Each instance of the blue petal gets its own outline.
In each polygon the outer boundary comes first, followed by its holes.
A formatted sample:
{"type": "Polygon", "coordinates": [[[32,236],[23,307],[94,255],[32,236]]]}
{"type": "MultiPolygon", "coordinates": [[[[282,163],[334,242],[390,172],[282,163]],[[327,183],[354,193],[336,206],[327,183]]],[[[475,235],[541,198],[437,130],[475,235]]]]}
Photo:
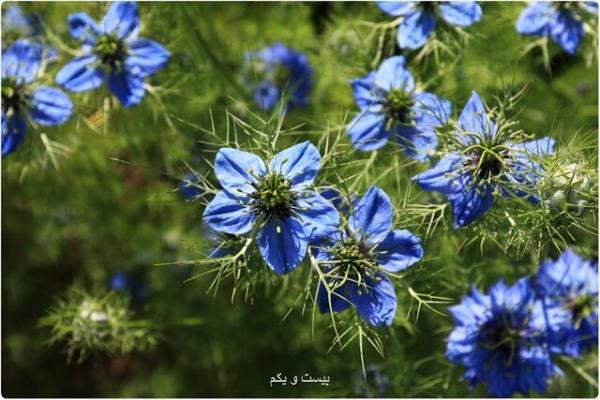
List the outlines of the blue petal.
{"type": "Polygon", "coordinates": [[[470,183],[467,178],[462,180],[463,189],[450,194],[448,198],[453,207],[454,219],[454,227],[457,228],[468,225],[488,211],[493,205],[495,200],[492,185],[485,185],[481,188],[470,183]]]}
{"type": "Polygon", "coordinates": [[[73,105],[68,96],[58,89],[45,86],[39,86],[33,93],[30,108],[30,115],[34,121],[42,125],[55,125],[63,123],[72,115],[73,105]]]}
{"type": "Polygon", "coordinates": [[[295,145],[276,154],[269,164],[269,172],[280,172],[285,177],[291,180],[293,188],[301,188],[312,184],[320,168],[321,157],[317,148],[308,141],[295,145]]]}
{"type": "Polygon", "coordinates": [[[352,306],[348,299],[349,286],[354,284],[352,283],[348,283],[336,289],[329,295],[327,290],[324,287],[322,282],[320,281],[317,296],[317,302],[321,313],[337,312],[341,312],[352,306]]]}
{"type": "Polygon", "coordinates": [[[451,102],[427,92],[421,92],[415,94],[413,97],[415,103],[412,109],[415,116],[415,124],[420,131],[435,131],[435,128],[442,126],[446,123],[452,111],[452,107],[451,102]]]}
{"type": "Polygon", "coordinates": [[[101,26],[104,33],[117,33],[118,39],[135,38],[139,29],[139,18],[137,5],[135,2],[125,1],[126,2],[119,1],[111,3],[111,4],[105,16],[102,21],[101,26]]]}
{"type": "Polygon", "coordinates": [[[84,12],[81,12],[69,15],[68,20],[69,29],[72,37],[81,42],[88,45],[94,45],[96,38],[100,33],[100,29],[94,20],[84,12]]]}
{"type": "Polygon", "coordinates": [[[35,80],[38,71],[42,61],[43,48],[41,45],[24,40],[17,40],[2,54],[1,67],[1,73],[3,78],[12,77],[16,78],[17,83],[30,83],[35,80]]]}
{"type": "Polygon", "coordinates": [[[407,92],[412,92],[414,89],[414,80],[411,73],[406,66],[406,60],[404,56],[395,56],[389,58],[384,61],[376,72],[375,81],[375,85],[384,90],[388,91],[394,89],[401,89],[407,92]]]}
{"type": "Polygon", "coordinates": [[[419,161],[427,161],[434,153],[437,146],[437,136],[435,131],[429,130],[420,131],[417,127],[413,126],[399,125],[395,130],[397,140],[407,155],[413,159],[419,161]]]}
{"type": "Polygon", "coordinates": [[[598,13],[598,1],[583,1],[581,5],[586,11],[594,15],[597,15],[598,13]]]}
{"type": "Polygon", "coordinates": [[[554,151],[554,147],[556,142],[553,138],[545,137],[540,139],[526,142],[522,143],[514,144],[511,147],[516,151],[520,151],[530,155],[547,156],[552,155],[554,151]]]}
{"type": "Polygon", "coordinates": [[[443,19],[449,24],[464,27],[469,26],[480,20],[482,13],[481,5],[474,1],[449,1],[440,3],[440,12],[443,19]]]}
{"type": "Polygon", "coordinates": [[[362,151],[371,151],[382,147],[389,141],[390,133],[386,128],[386,120],[384,116],[380,114],[367,111],[363,111],[356,116],[354,118],[348,125],[347,132],[354,147],[362,151]]]}
{"type": "Polygon", "coordinates": [[[416,236],[407,230],[393,230],[376,248],[378,263],[386,270],[390,272],[398,272],[406,269],[416,263],[423,257],[424,253],[420,238],[416,236]]]}
{"type": "Polygon", "coordinates": [[[379,104],[380,98],[375,92],[375,82],[376,72],[370,72],[369,74],[362,78],[351,80],[350,83],[352,87],[356,103],[362,111],[368,108],[372,112],[378,111],[382,106],[379,104]]]}
{"type": "Polygon", "coordinates": [[[266,171],[264,164],[261,158],[251,153],[231,148],[223,148],[218,151],[215,160],[215,174],[224,190],[234,196],[245,197],[254,192],[255,190],[253,183],[257,182],[257,178],[265,175],[266,171]]]}
{"type": "Polygon", "coordinates": [[[128,43],[128,56],[125,62],[126,67],[131,73],[145,77],[154,74],[163,69],[169,60],[170,54],[163,46],[153,40],[145,39],[138,39],[128,43]]]}
{"type": "Polygon", "coordinates": [[[1,118],[1,145],[2,149],[1,152],[2,158],[12,152],[23,142],[26,131],[25,121],[19,116],[15,115],[8,117],[2,111],[1,118]]]}
{"type": "Polygon", "coordinates": [[[301,223],[297,220],[293,218],[287,218],[283,220],[273,217],[267,223],[260,231],[257,238],[260,252],[268,266],[278,274],[285,274],[295,269],[305,256],[307,248],[307,242],[304,236],[304,230],[301,223]]]}
{"type": "Polygon", "coordinates": [[[398,43],[401,48],[416,49],[424,45],[435,28],[436,22],[435,16],[433,13],[421,10],[419,10],[404,19],[398,29],[397,36],[398,43]]]}
{"type": "Polygon", "coordinates": [[[483,102],[477,92],[473,91],[467,103],[463,109],[457,123],[459,129],[457,132],[459,139],[464,143],[473,143],[477,140],[472,135],[474,134],[479,136],[490,137],[495,137],[497,130],[497,125],[488,119],[487,111],[483,102]],[[466,133],[472,134],[467,136],[466,133]]]}
{"type": "Polygon", "coordinates": [[[317,241],[325,237],[328,237],[336,233],[339,229],[339,225],[340,221],[338,212],[331,202],[314,192],[307,192],[298,199],[298,218],[304,227],[304,231],[306,239],[312,242],[317,241]]]}
{"type": "Polygon", "coordinates": [[[253,93],[254,101],[258,104],[261,109],[266,110],[270,110],[274,108],[277,104],[280,99],[281,95],[280,89],[278,87],[267,81],[263,81],[254,88],[253,93]]]}
{"type": "Polygon", "coordinates": [[[364,238],[367,243],[374,245],[378,244],[385,239],[392,228],[393,210],[391,202],[385,192],[379,188],[372,186],[362,198],[356,203],[354,211],[348,221],[349,228],[359,238],[364,238]]]}
{"type": "Polygon", "coordinates": [[[74,58],[70,61],[57,73],[56,82],[60,85],[71,91],[78,92],[90,90],[97,88],[102,85],[104,77],[104,73],[98,66],[98,61],[95,55],[90,54],[74,58]]]}
{"type": "Polygon", "coordinates": [[[145,94],[144,80],[143,77],[136,75],[125,69],[117,73],[111,72],[108,77],[108,81],[107,81],[109,90],[114,94],[125,107],[131,107],[138,104],[143,98],[145,94]]]}
{"type": "Polygon", "coordinates": [[[383,274],[378,274],[379,281],[371,280],[367,280],[368,288],[367,292],[364,287],[359,287],[356,285],[351,286],[349,297],[351,301],[355,306],[360,316],[373,326],[379,327],[382,326],[391,326],[395,317],[397,305],[397,299],[394,287],[391,281],[383,274]]]}
{"type": "Polygon", "coordinates": [[[405,16],[415,11],[416,7],[416,2],[408,1],[376,1],[377,5],[381,10],[390,15],[395,16],[405,16]]]}
{"type": "Polygon", "coordinates": [[[255,220],[255,216],[251,211],[249,207],[238,198],[231,196],[226,191],[219,191],[215,197],[207,206],[203,215],[203,219],[210,227],[219,232],[227,233],[237,235],[248,233],[252,228],[252,224],[255,220]]]}
{"type": "Polygon", "coordinates": [[[567,52],[571,54],[575,54],[581,40],[584,35],[584,30],[583,23],[575,18],[571,12],[567,11],[559,11],[551,27],[550,34],[554,42],[563,48],[567,52]]]}
{"type": "Polygon", "coordinates": [[[449,194],[461,188],[457,181],[458,173],[464,162],[464,158],[460,155],[456,153],[449,153],[436,163],[434,167],[413,177],[412,180],[418,183],[425,191],[436,191],[445,194],[449,194]]]}
{"type": "Polygon", "coordinates": [[[516,28],[517,32],[523,35],[545,35],[549,33],[549,24],[554,18],[555,10],[548,2],[542,1],[533,2],[521,12],[516,24],[516,28]]]}

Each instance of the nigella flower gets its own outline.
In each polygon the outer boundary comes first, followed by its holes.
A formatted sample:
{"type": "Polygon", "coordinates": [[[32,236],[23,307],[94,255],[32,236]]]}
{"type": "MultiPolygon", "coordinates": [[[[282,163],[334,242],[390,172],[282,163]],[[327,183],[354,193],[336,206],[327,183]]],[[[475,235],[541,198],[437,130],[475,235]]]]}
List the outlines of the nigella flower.
{"type": "Polygon", "coordinates": [[[371,72],[365,77],[351,81],[354,93],[355,100],[361,111],[348,125],[348,134],[354,146],[359,150],[368,151],[378,149],[387,143],[392,134],[404,148],[406,153],[414,159],[419,160],[426,160],[437,146],[436,128],[443,125],[447,120],[451,112],[451,106],[450,102],[427,92],[416,91],[413,77],[406,67],[406,59],[402,56],[396,56],[385,60],[377,71],[371,72]]]}
{"type": "Polygon", "coordinates": [[[576,253],[568,249],[555,261],[550,260],[541,265],[535,281],[536,290],[548,307],[561,307],[568,311],[569,319],[569,324],[563,325],[562,333],[559,344],[565,353],[572,356],[578,356],[584,351],[598,342],[598,265],[590,260],[585,260],[576,253]]]}
{"type": "Polygon", "coordinates": [[[539,203],[539,197],[532,193],[539,179],[539,174],[542,170],[541,165],[533,159],[537,156],[546,156],[552,154],[555,141],[547,137],[537,140],[521,143],[517,143],[506,140],[506,134],[499,128],[498,124],[489,118],[484,103],[477,93],[473,92],[458,120],[455,135],[461,151],[448,153],[432,168],[414,177],[413,180],[419,183],[426,191],[436,191],[446,195],[453,207],[455,228],[466,226],[485,213],[494,205],[496,193],[500,193],[507,197],[516,196],[525,197],[534,204],[539,203]]]}
{"type": "Polygon", "coordinates": [[[185,175],[181,180],[179,186],[179,191],[181,195],[184,199],[189,201],[193,200],[203,192],[202,190],[198,185],[199,178],[194,171],[188,171],[185,175]]]}
{"type": "Polygon", "coordinates": [[[271,46],[258,51],[246,53],[246,66],[248,70],[246,80],[254,83],[257,77],[260,83],[254,84],[253,91],[254,99],[261,109],[268,110],[273,109],[278,102],[284,97],[287,102],[288,107],[302,107],[307,105],[309,101],[309,96],[312,86],[313,71],[305,54],[293,50],[278,42],[271,46]]]}
{"type": "Polygon", "coordinates": [[[499,397],[508,397],[518,392],[527,397],[531,389],[544,394],[548,380],[561,371],[552,361],[548,345],[550,331],[546,329],[546,321],[550,320],[554,323],[562,323],[566,318],[566,313],[558,308],[544,308],[540,302],[536,300],[534,291],[528,278],[522,278],[512,286],[507,286],[502,279],[490,288],[488,296],[473,287],[470,295],[464,296],[461,303],[449,309],[453,316],[456,325],[448,339],[446,355],[448,359],[466,368],[464,375],[472,387],[481,382],[486,383],[490,394],[499,397]]]}
{"type": "Polygon", "coordinates": [[[584,35],[584,26],[582,16],[580,12],[584,10],[590,14],[597,15],[598,11],[598,3],[594,1],[577,2],[573,1],[548,2],[544,1],[535,1],[522,11],[516,24],[517,32],[523,35],[542,36],[549,37],[564,50],[571,54],[575,54],[580,42],[584,35]]]}
{"type": "MultiPolygon", "coordinates": [[[[19,39],[28,39],[39,42],[41,41],[41,20],[34,14],[25,14],[19,5],[14,3],[7,7],[2,16],[2,49],[5,49],[5,44],[9,44],[19,39]]],[[[54,47],[43,45],[44,51],[43,58],[48,62],[55,61],[58,55],[57,51],[54,47]]]]}
{"type": "Polygon", "coordinates": [[[2,134],[2,156],[5,156],[15,150],[22,142],[25,135],[27,118],[40,125],[49,126],[60,124],[66,121],[71,115],[73,106],[68,96],[58,89],[49,86],[39,85],[35,83],[42,61],[43,49],[41,45],[23,39],[15,42],[2,54],[1,68],[2,86],[1,92],[2,108],[1,120],[2,134]]]}
{"type": "Polygon", "coordinates": [[[434,30],[436,25],[437,13],[447,23],[454,26],[463,27],[469,26],[480,20],[482,14],[482,10],[479,4],[473,1],[446,1],[442,2],[428,1],[378,1],[377,4],[381,10],[390,15],[403,18],[397,32],[397,39],[399,47],[403,48],[414,49],[421,47],[425,44],[434,30]]]}
{"type": "Polygon", "coordinates": [[[353,211],[349,217],[347,229],[329,237],[314,247],[315,256],[325,271],[328,291],[320,281],[317,300],[321,313],[341,312],[353,305],[360,316],[373,326],[390,326],[395,316],[397,299],[394,287],[385,272],[398,272],[406,269],[421,259],[424,253],[420,239],[407,230],[392,230],[393,208],[388,196],[379,188],[371,187],[363,197],[355,202],[353,211]]]}
{"type": "Polygon", "coordinates": [[[106,80],[110,91],[116,96],[125,107],[130,107],[139,103],[145,95],[144,79],[160,71],[168,62],[170,54],[164,47],[155,41],[138,37],[140,23],[136,2],[113,2],[110,6],[102,21],[99,25],[85,13],[70,14],[68,21],[71,35],[82,43],[83,55],[74,58],[57,73],[56,81],[69,90],[76,92],[86,91],[98,88],[106,80]]]}
{"type": "Polygon", "coordinates": [[[339,216],[333,205],[310,188],[319,170],[321,157],[316,147],[307,141],[280,152],[273,157],[267,169],[259,156],[231,148],[222,148],[217,154],[215,162],[215,173],[223,189],[218,193],[205,210],[203,217],[205,222],[218,232],[239,235],[257,232],[256,238],[260,252],[268,266],[279,274],[284,274],[296,268],[306,254],[308,242],[335,233],[339,223],[339,216]]]}

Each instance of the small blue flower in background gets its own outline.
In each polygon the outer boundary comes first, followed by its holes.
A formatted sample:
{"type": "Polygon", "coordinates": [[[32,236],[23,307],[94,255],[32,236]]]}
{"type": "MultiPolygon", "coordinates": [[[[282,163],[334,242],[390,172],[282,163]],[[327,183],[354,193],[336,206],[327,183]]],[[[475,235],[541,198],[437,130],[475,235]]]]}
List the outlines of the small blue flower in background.
{"type": "Polygon", "coordinates": [[[516,28],[517,32],[523,35],[540,36],[545,36],[550,38],[564,50],[571,54],[575,54],[582,38],[584,35],[584,26],[581,11],[585,11],[594,15],[598,15],[598,3],[594,1],[576,2],[570,1],[558,2],[534,1],[526,8],[521,13],[516,24],[516,28]]]}
{"type": "Polygon", "coordinates": [[[375,364],[371,364],[366,369],[366,379],[363,375],[363,370],[357,371],[356,378],[356,387],[355,394],[359,397],[383,397],[385,394],[390,384],[390,379],[386,375],[382,373],[380,367],[375,364]]]}
{"type": "Polygon", "coordinates": [[[564,324],[568,317],[567,313],[559,308],[544,308],[540,301],[536,300],[534,291],[528,278],[522,278],[512,286],[507,286],[502,279],[490,288],[488,296],[473,287],[470,295],[464,296],[461,303],[449,309],[453,316],[456,325],[448,339],[446,355],[449,360],[466,368],[464,377],[469,383],[471,388],[480,382],[486,383],[490,394],[499,397],[509,397],[516,393],[520,393],[527,397],[531,389],[543,395],[549,379],[562,371],[553,363],[548,346],[550,332],[547,328],[546,321],[550,321],[554,324],[564,324]]]}
{"type": "Polygon", "coordinates": [[[149,290],[147,285],[137,280],[129,273],[122,271],[118,271],[111,276],[109,284],[110,289],[116,291],[121,291],[126,292],[130,295],[133,302],[138,305],[145,303],[149,295],[149,290]]]}
{"type": "Polygon", "coordinates": [[[377,4],[381,10],[390,15],[403,18],[397,32],[397,40],[400,48],[416,49],[423,46],[428,40],[436,25],[437,13],[444,21],[450,25],[461,27],[467,27],[479,21],[482,15],[482,10],[479,4],[473,1],[446,1],[442,2],[426,1],[421,1],[417,2],[413,1],[406,2],[402,1],[378,1],[377,4]]]}
{"type": "Polygon", "coordinates": [[[245,58],[248,70],[246,78],[248,82],[254,82],[258,78],[259,82],[253,86],[254,101],[264,110],[272,110],[284,96],[288,107],[302,107],[308,105],[310,92],[312,88],[313,71],[305,54],[295,51],[278,42],[271,46],[258,51],[247,53],[245,58]]]}
{"type": "Polygon", "coordinates": [[[521,143],[506,142],[499,133],[498,124],[489,118],[483,101],[477,93],[473,92],[461,114],[457,123],[456,138],[463,149],[462,152],[449,152],[432,168],[412,178],[425,190],[438,192],[446,195],[453,207],[455,228],[466,226],[487,212],[494,205],[496,192],[500,192],[506,197],[516,196],[525,197],[534,204],[539,203],[539,197],[530,193],[538,182],[542,167],[531,158],[538,156],[547,156],[553,153],[555,141],[547,137],[537,140],[521,143]]]}
{"type": "Polygon", "coordinates": [[[44,51],[42,45],[22,39],[15,42],[2,54],[1,68],[2,86],[1,94],[2,104],[1,126],[2,130],[2,157],[14,151],[22,142],[25,136],[26,128],[26,118],[29,118],[36,123],[45,126],[59,125],[69,119],[73,109],[73,105],[68,96],[58,89],[43,85],[37,86],[35,82],[41,65],[44,51]]]}
{"type": "MultiPolygon", "coordinates": [[[[36,41],[41,43],[41,20],[35,15],[28,15],[24,14],[22,8],[17,4],[12,3],[3,14],[1,30],[2,30],[2,47],[4,50],[6,44],[10,44],[19,39],[28,39],[32,42],[36,41]]],[[[41,44],[43,45],[44,51],[43,57],[48,63],[56,60],[59,52],[54,47],[41,44]]]]}
{"type": "Polygon", "coordinates": [[[184,199],[189,201],[193,200],[198,196],[203,193],[202,189],[197,186],[199,179],[195,172],[189,170],[185,175],[180,181],[179,190],[180,194],[184,199]]]}
{"type": "Polygon", "coordinates": [[[85,13],[70,14],[68,21],[71,35],[82,43],[83,55],[74,58],[57,73],[56,81],[68,90],[76,92],[88,91],[100,87],[106,79],[110,91],[116,96],[125,107],[130,107],[139,103],[145,95],[144,79],[162,70],[169,60],[170,54],[164,47],[155,41],[138,37],[140,22],[136,2],[113,2],[110,6],[105,16],[99,25],[85,13]]]}
{"type": "Polygon", "coordinates": [[[259,156],[231,148],[220,149],[215,160],[215,173],[223,189],[214,198],[205,209],[203,219],[210,227],[219,232],[235,235],[247,234],[253,230],[258,232],[256,238],[260,252],[268,266],[279,274],[285,274],[295,269],[305,256],[309,241],[330,235],[337,231],[339,223],[339,216],[334,206],[311,188],[320,168],[321,157],[316,147],[309,142],[303,142],[280,152],[273,157],[267,169],[259,156]]]}
{"type": "Polygon", "coordinates": [[[371,72],[365,77],[351,81],[355,100],[361,111],[348,125],[347,132],[354,146],[361,151],[371,151],[384,146],[392,134],[396,138],[410,157],[417,160],[424,161],[434,152],[437,146],[436,128],[442,126],[448,119],[451,112],[451,103],[430,93],[416,91],[413,77],[406,67],[406,59],[402,56],[396,56],[385,60],[377,71],[371,72]]]}
{"type": "Polygon", "coordinates": [[[394,286],[384,271],[395,273],[406,269],[420,260],[424,253],[420,239],[407,230],[392,230],[393,208],[388,196],[379,188],[371,187],[364,196],[356,201],[353,212],[349,215],[347,232],[338,232],[315,245],[313,252],[325,271],[327,284],[331,291],[329,294],[321,281],[318,291],[317,302],[322,313],[341,312],[353,305],[360,316],[373,326],[390,326],[394,320],[397,300],[394,286]]]}
{"type": "Polygon", "coordinates": [[[557,344],[560,346],[560,350],[571,356],[578,356],[598,342],[598,272],[597,263],[584,259],[572,250],[567,250],[555,261],[549,260],[541,265],[535,281],[535,286],[538,294],[543,300],[545,304],[551,307],[561,307],[568,311],[570,324],[558,326],[556,330],[564,328],[557,344]]]}
{"type": "Polygon", "coordinates": [[[13,3],[5,9],[7,10],[3,14],[1,31],[2,29],[3,42],[8,35],[15,35],[19,38],[25,38],[39,34],[40,32],[39,20],[34,16],[24,14],[22,8],[17,4],[13,3]]]}

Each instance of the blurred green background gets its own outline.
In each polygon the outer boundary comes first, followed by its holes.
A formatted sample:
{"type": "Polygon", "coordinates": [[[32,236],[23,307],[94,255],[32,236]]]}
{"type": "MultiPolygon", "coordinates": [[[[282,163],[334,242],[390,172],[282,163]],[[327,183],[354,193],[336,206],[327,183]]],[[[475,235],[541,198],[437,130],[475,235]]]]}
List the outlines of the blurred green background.
{"type": "MultiPolygon", "coordinates": [[[[264,116],[251,101],[250,91],[239,78],[245,51],[260,49],[277,41],[307,54],[316,74],[310,107],[289,113],[283,127],[302,125],[302,135],[281,138],[281,148],[305,137],[316,142],[330,127],[340,128],[344,118],[357,111],[348,81],[372,70],[378,43],[368,23],[392,20],[371,3],[179,3],[139,2],[143,36],[162,42],[173,55],[167,67],[148,81],[156,89],[138,106],[125,110],[104,91],[70,95],[76,105],[76,114],[66,125],[29,131],[24,145],[2,161],[2,394],[7,397],[116,397],[356,396],[364,393],[358,347],[353,343],[345,351],[329,350],[332,334],[325,317],[317,316],[316,335],[311,338],[311,317],[296,310],[282,323],[293,296],[274,290],[257,293],[252,304],[238,300],[231,304],[231,281],[223,282],[216,297],[206,293],[212,277],[184,281],[207,266],[156,265],[197,258],[205,243],[201,228],[202,204],[183,200],[176,189],[188,165],[212,177],[205,159],[214,158],[205,145],[206,135],[194,126],[210,129],[212,112],[217,133],[226,133],[225,110],[251,121],[250,111],[264,116]],[[124,271],[145,287],[144,301],[131,305],[135,318],[151,322],[159,336],[158,344],[149,349],[123,354],[97,352],[80,363],[68,362],[62,345],[48,346],[49,330],[36,325],[59,296],[74,284],[91,292],[108,288],[112,276],[124,271]],[[331,385],[268,386],[270,378],[280,372],[286,375],[331,376],[331,385]],[[69,149],[59,154],[42,143],[41,134],[69,149]]],[[[471,37],[459,52],[408,64],[417,80],[428,83],[428,90],[452,101],[455,116],[475,89],[491,104],[495,96],[527,86],[526,94],[511,115],[530,134],[555,137],[562,146],[583,132],[595,148],[598,114],[597,56],[587,66],[582,55],[596,44],[587,43],[574,58],[550,44],[551,73],[544,65],[540,49],[521,54],[530,39],[518,36],[513,25],[525,4],[485,2],[482,21],[467,30],[471,37]]],[[[374,365],[390,380],[385,392],[378,392],[372,375],[367,393],[393,397],[486,396],[482,386],[471,392],[460,378],[463,371],[444,360],[445,338],[453,326],[444,306],[438,308],[445,316],[423,309],[416,319],[414,300],[399,287],[398,323],[385,336],[386,358],[366,349],[366,365],[374,365]]],[[[455,304],[473,282],[485,289],[503,275],[510,282],[525,274],[534,273],[539,261],[534,254],[504,254],[495,246],[460,246],[470,233],[447,229],[425,241],[426,259],[406,274],[406,282],[418,291],[452,298],[455,304]]],[[[24,12],[38,14],[45,24],[47,40],[60,51],[59,61],[51,65],[45,77],[50,83],[58,69],[70,58],[66,50],[78,48],[67,32],[67,15],[84,10],[98,21],[108,4],[91,2],[22,2],[24,12]]],[[[551,384],[548,397],[596,397],[597,389],[587,378],[598,376],[596,349],[573,366],[561,364],[566,375],[551,384]]],[[[410,163],[393,146],[386,146],[374,161],[372,176],[399,159],[403,162],[402,178],[380,183],[396,204],[401,203],[411,176],[422,167],[410,163]]],[[[576,248],[589,257],[597,257],[597,236],[578,235],[576,248]]],[[[391,53],[401,54],[390,32],[391,53]]],[[[585,153],[595,167],[596,151],[585,153]]],[[[544,256],[557,256],[556,250],[548,250],[544,256]]],[[[366,158],[365,154],[351,153],[349,157],[366,158]]],[[[3,13],[12,2],[2,3],[3,13]]]]}

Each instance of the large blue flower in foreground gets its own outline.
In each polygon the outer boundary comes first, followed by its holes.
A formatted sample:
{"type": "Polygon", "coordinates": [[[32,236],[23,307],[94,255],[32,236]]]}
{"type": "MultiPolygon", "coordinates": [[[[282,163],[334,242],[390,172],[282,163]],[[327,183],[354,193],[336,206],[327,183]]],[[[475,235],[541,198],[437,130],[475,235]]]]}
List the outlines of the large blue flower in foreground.
{"type": "Polygon", "coordinates": [[[307,56],[303,53],[297,52],[278,42],[271,46],[255,52],[246,53],[246,63],[249,70],[246,78],[249,84],[253,85],[254,100],[262,109],[267,110],[273,109],[284,96],[287,101],[288,107],[306,106],[309,101],[309,96],[312,86],[313,70],[309,64],[307,56]]]}
{"type": "Polygon", "coordinates": [[[528,278],[522,278],[512,286],[508,286],[501,280],[490,288],[488,296],[473,288],[470,295],[464,296],[460,304],[450,308],[456,325],[448,339],[446,355],[448,359],[466,368],[464,375],[472,387],[481,382],[486,383],[490,394],[499,397],[508,397],[518,392],[527,397],[531,389],[544,394],[548,380],[561,371],[552,361],[548,345],[550,332],[545,322],[549,320],[556,324],[564,323],[567,317],[566,313],[558,308],[544,308],[540,302],[536,300],[534,291],[528,278]]]}
{"type": "Polygon", "coordinates": [[[83,55],[74,58],[57,73],[56,82],[75,93],[99,88],[106,79],[110,91],[117,97],[124,106],[130,107],[139,103],[145,95],[144,79],[160,71],[168,62],[170,54],[164,47],[155,41],[138,37],[140,22],[136,2],[113,2],[99,25],[85,13],[71,14],[68,19],[71,35],[82,43],[83,55]]]}
{"type": "Polygon", "coordinates": [[[521,13],[516,24],[517,32],[523,35],[540,36],[545,36],[550,38],[564,50],[571,54],[575,54],[585,31],[581,11],[585,11],[594,15],[598,14],[598,3],[594,1],[577,2],[573,1],[556,2],[534,1],[526,8],[521,13]]]}
{"type": "Polygon", "coordinates": [[[556,330],[563,328],[561,337],[557,343],[562,351],[571,356],[579,356],[583,351],[598,343],[598,272],[597,263],[590,260],[586,260],[571,250],[567,250],[555,261],[550,260],[541,265],[535,281],[536,290],[543,300],[545,304],[551,307],[561,307],[568,311],[570,323],[556,328],[556,330]]]}
{"type": "Polygon", "coordinates": [[[257,230],[257,240],[260,252],[266,263],[278,274],[283,274],[291,271],[300,263],[306,254],[308,242],[332,234],[338,230],[339,216],[333,205],[317,193],[311,187],[320,168],[321,157],[316,147],[307,141],[280,152],[273,157],[267,169],[259,156],[231,148],[222,148],[217,154],[215,162],[215,173],[223,189],[218,193],[205,210],[203,217],[205,222],[212,228],[219,232],[235,235],[242,235],[257,230]]]}
{"type": "Polygon", "coordinates": [[[379,188],[371,187],[363,197],[355,201],[353,212],[349,216],[347,230],[331,236],[314,247],[316,257],[325,272],[328,290],[320,283],[317,300],[321,313],[341,312],[353,305],[360,316],[373,326],[390,326],[395,316],[397,299],[394,287],[385,272],[398,272],[406,269],[421,259],[424,253],[420,239],[407,230],[392,230],[393,208],[388,196],[379,188]]]}
{"type": "Polygon", "coordinates": [[[37,85],[35,81],[42,62],[44,48],[39,44],[30,42],[26,40],[18,40],[9,47],[2,55],[1,67],[2,87],[1,94],[2,106],[1,122],[2,136],[2,156],[5,156],[15,150],[22,142],[25,136],[27,118],[38,124],[46,126],[61,124],[69,118],[72,112],[73,106],[68,96],[58,89],[42,85],[37,85]]]}
{"type": "Polygon", "coordinates": [[[447,23],[454,26],[463,27],[469,26],[480,20],[482,14],[482,10],[479,4],[473,1],[446,1],[442,2],[426,1],[378,1],[377,4],[381,10],[390,15],[403,18],[397,32],[397,40],[400,48],[416,49],[424,45],[428,40],[436,25],[437,13],[447,23]]]}
{"type": "Polygon", "coordinates": [[[355,100],[361,111],[348,125],[348,134],[354,146],[363,151],[369,151],[377,149],[385,145],[391,136],[395,137],[410,157],[419,160],[426,160],[437,147],[436,128],[442,126],[447,120],[451,112],[451,103],[432,94],[427,92],[416,91],[413,77],[406,67],[406,59],[402,56],[396,56],[385,60],[377,71],[371,72],[365,77],[351,81],[355,100]]]}
{"type": "Polygon", "coordinates": [[[473,92],[457,122],[456,137],[459,150],[447,154],[432,168],[412,178],[425,190],[439,192],[447,196],[453,208],[455,228],[466,226],[488,211],[495,202],[495,197],[498,193],[510,198],[511,196],[525,197],[534,204],[539,203],[539,197],[534,192],[542,167],[534,158],[552,154],[555,141],[547,137],[537,140],[521,143],[512,142],[506,139],[504,133],[500,133],[499,125],[489,118],[484,103],[477,93],[473,92]]]}

